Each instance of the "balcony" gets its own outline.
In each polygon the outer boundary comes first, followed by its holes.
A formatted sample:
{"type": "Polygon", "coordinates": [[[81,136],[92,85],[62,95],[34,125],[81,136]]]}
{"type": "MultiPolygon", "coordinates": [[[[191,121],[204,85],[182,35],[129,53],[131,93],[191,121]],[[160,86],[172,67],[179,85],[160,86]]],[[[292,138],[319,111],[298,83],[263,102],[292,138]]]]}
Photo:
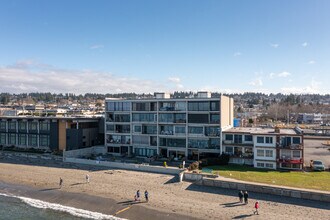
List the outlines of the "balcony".
{"type": "Polygon", "coordinates": [[[301,144],[277,144],[277,148],[290,149],[303,149],[303,145],[301,144]]]}
{"type": "Polygon", "coordinates": [[[282,157],[281,159],[277,159],[277,162],[281,163],[294,164],[301,164],[303,163],[303,159],[301,158],[294,158],[282,157]]]}
{"type": "Polygon", "coordinates": [[[125,141],[127,140],[113,139],[107,139],[107,143],[114,144],[130,144],[130,140],[125,141]]]}

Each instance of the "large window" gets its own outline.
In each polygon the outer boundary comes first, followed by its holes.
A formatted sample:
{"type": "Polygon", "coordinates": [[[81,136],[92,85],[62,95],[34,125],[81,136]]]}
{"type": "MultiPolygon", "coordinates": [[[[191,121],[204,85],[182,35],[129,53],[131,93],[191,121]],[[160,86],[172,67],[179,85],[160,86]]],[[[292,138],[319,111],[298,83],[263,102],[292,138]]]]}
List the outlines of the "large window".
{"type": "Polygon", "coordinates": [[[43,147],[48,147],[49,145],[49,136],[47,135],[40,135],[39,145],[43,147]]]}
{"type": "Polygon", "coordinates": [[[149,138],[148,136],[144,136],[140,135],[142,136],[137,135],[133,135],[132,138],[133,144],[138,144],[149,145],[149,138]]]}
{"type": "Polygon", "coordinates": [[[225,153],[232,155],[233,155],[234,152],[233,147],[226,146],[225,149],[225,153]]]}
{"type": "Polygon", "coordinates": [[[40,125],[39,123],[40,129],[42,131],[49,131],[50,129],[50,122],[48,121],[40,121],[40,125]]]}
{"type": "Polygon", "coordinates": [[[7,137],[6,133],[0,133],[0,144],[6,144],[6,135],[7,137]]]}
{"type": "Polygon", "coordinates": [[[257,150],[257,156],[260,157],[264,157],[264,150],[257,150]]]}
{"type": "Polygon", "coordinates": [[[154,156],[157,154],[157,150],[156,149],[140,148],[135,148],[134,151],[135,155],[140,156],[145,156],[149,157],[154,156]]]}
{"type": "Polygon", "coordinates": [[[115,127],[114,124],[106,124],[106,131],[109,132],[114,132],[115,131],[115,127]]]}
{"type": "Polygon", "coordinates": [[[157,126],[155,125],[145,125],[143,126],[142,127],[142,133],[145,134],[157,134],[157,126]]]}
{"type": "Polygon", "coordinates": [[[205,127],[205,135],[208,136],[220,136],[220,127],[214,126],[210,127],[205,127]]]}
{"type": "Polygon", "coordinates": [[[191,111],[208,111],[210,110],[210,106],[209,102],[205,101],[200,101],[202,102],[188,102],[188,110],[191,111]]]}
{"type": "Polygon", "coordinates": [[[207,114],[188,114],[188,123],[199,123],[208,124],[209,122],[209,115],[207,114]]]}
{"type": "Polygon", "coordinates": [[[265,150],[265,157],[273,157],[273,151],[271,150],[265,150]]]}
{"type": "Polygon", "coordinates": [[[179,101],[175,103],[175,110],[180,111],[185,111],[186,109],[186,102],[179,102],[179,101]]]}
{"type": "Polygon", "coordinates": [[[16,134],[13,134],[9,133],[8,136],[8,144],[12,145],[16,145],[16,134]]]}
{"type": "Polygon", "coordinates": [[[37,146],[37,137],[39,136],[35,135],[31,134],[33,135],[31,135],[30,133],[29,138],[29,145],[32,146],[37,146]]]}
{"type": "Polygon", "coordinates": [[[6,131],[6,121],[0,121],[0,130],[5,131],[6,131]]]}
{"type": "Polygon", "coordinates": [[[240,144],[241,142],[242,144],[242,135],[236,135],[235,133],[234,138],[234,143],[240,144]]]}
{"type": "Polygon", "coordinates": [[[160,146],[175,147],[185,148],[186,146],[186,139],[181,139],[175,138],[177,139],[171,138],[160,138],[160,146]]]}
{"type": "Polygon", "coordinates": [[[178,134],[185,134],[186,132],[186,127],[184,126],[176,126],[175,129],[175,133],[178,134]]]}
{"type": "Polygon", "coordinates": [[[18,122],[14,121],[8,121],[8,130],[12,130],[16,131],[16,123],[18,122]]]}
{"type": "Polygon", "coordinates": [[[119,114],[115,115],[115,122],[130,122],[130,115],[126,114],[119,114]]]}
{"type": "Polygon", "coordinates": [[[274,168],[273,164],[269,163],[265,163],[266,168],[274,168]]]}
{"type": "Polygon", "coordinates": [[[130,111],[130,103],[128,102],[107,102],[106,108],[108,108],[105,110],[110,111],[130,111]]]}
{"type": "Polygon", "coordinates": [[[134,133],[141,133],[142,131],[142,126],[140,125],[134,125],[134,133]]]}
{"type": "Polygon", "coordinates": [[[175,123],[186,123],[186,114],[179,113],[181,114],[175,114],[174,116],[175,120],[174,118],[175,123]]]}
{"type": "Polygon", "coordinates": [[[295,158],[301,158],[301,151],[297,151],[295,150],[293,151],[292,152],[292,156],[295,158]]]}
{"type": "Polygon", "coordinates": [[[218,114],[210,114],[210,123],[215,124],[221,123],[220,122],[220,115],[218,114]]]}
{"type": "Polygon", "coordinates": [[[174,121],[174,114],[159,114],[159,122],[166,122],[173,123],[174,121]]]}
{"type": "Polygon", "coordinates": [[[155,114],[151,113],[133,113],[132,116],[133,122],[155,122],[157,119],[155,114]]]}
{"type": "Polygon", "coordinates": [[[203,134],[203,127],[189,126],[188,128],[188,132],[191,134],[203,134]]]}
{"type": "Polygon", "coordinates": [[[17,144],[22,145],[26,145],[27,143],[27,135],[25,134],[18,134],[18,139],[19,143],[17,144]]]}
{"type": "Polygon", "coordinates": [[[264,143],[264,137],[262,137],[258,136],[257,139],[257,143],[264,143]]]}
{"type": "Polygon", "coordinates": [[[234,140],[233,139],[233,135],[231,134],[226,134],[225,136],[225,140],[230,141],[234,140]]]}
{"type": "Polygon", "coordinates": [[[301,143],[300,138],[301,137],[293,137],[292,140],[293,144],[300,144],[301,143]]]}
{"type": "Polygon", "coordinates": [[[220,109],[220,102],[218,101],[211,101],[210,103],[211,107],[211,111],[219,111],[220,109]]]}
{"type": "Polygon", "coordinates": [[[38,122],[34,121],[30,121],[29,124],[29,131],[37,131],[38,127],[37,129],[38,125],[38,122]]]}
{"type": "Polygon", "coordinates": [[[25,121],[20,121],[18,124],[20,132],[21,131],[26,131],[27,129],[27,122],[25,121]]]}
{"type": "Polygon", "coordinates": [[[252,135],[245,135],[244,138],[245,141],[248,142],[252,142],[253,140],[252,139],[252,135]]]}
{"type": "Polygon", "coordinates": [[[220,139],[218,138],[211,138],[210,141],[210,147],[213,148],[220,148],[220,139]]]}
{"type": "Polygon", "coordinates": [[[273,142],[273,137],[265,137],[265,143],[272,144],[273,142]]]}
{"type": "Polygon", "coordinates": [[[188,142],[188,147],[190,148],[194,148],[205,149],[209,148],[209,145],[208,140],[193,139],[189,139],[188,142]]]}

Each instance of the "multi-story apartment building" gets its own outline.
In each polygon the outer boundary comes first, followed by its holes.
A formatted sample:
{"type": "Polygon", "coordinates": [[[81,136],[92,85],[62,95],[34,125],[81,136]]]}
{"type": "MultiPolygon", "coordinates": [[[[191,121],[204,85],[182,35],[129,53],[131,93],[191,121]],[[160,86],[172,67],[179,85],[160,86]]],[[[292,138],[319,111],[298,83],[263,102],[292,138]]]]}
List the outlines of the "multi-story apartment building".
{"type": "Polygon", "coordinates": [[[94,145],[103,144],[104,138],[102,135],[104,125],[100,123],[101,118],[75,117],[43,117],[21,116],[0,116],[0,145],[5,146],[12,146],[22,148],[30,148],[41,149],[46,151],[69,150],[93,146],[94,145]]]}
{"type": "Polygon", "coordinates": [[[155,99],[138,99],[134,100],[116,99],[106,98],[106,109],[105,142],[109,153],[118,154],[124,154],[140,156],[148,156],[161,155],[167,157],[187,157],[191,159],[197,159],[208,156],[217,156],[222,152],[221,147],[222,130],[233,126],[233,99],[225,96],[218,98],[211,98],[209,93],[200,92],[196,98],[172,99],[167,95],[163,93],[155,93],[155,99]]]}
{"type": "Polygon", "coordinates": [[[287,169],[303,169],[303,133],[299,128],[291,129],[281,129],[277,128],[273,129],[265,128],[231,128],[223,132],[223,151],[231,155],[230,163],[252,165],[259,168],[278,169],[276,168],[287,169]]]}

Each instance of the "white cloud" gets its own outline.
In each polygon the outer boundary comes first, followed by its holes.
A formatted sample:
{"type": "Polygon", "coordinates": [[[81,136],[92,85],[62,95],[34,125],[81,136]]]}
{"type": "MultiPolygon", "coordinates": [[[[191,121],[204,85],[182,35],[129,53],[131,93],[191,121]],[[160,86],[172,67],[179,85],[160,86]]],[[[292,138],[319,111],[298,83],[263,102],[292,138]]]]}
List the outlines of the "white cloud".
{"type": "Polygon", "coordinates": [[[283,93],[290,94],[290,93],[297,94],[311,94],[322,93],[320,86],[323,83],[313,80],[315,79],[312,79],[310,84],[306,86],[300,87],[287,87],[281,88],[281,90],[283,93]]]}
{"type": "Polygon", "coordinates": [[[289,76],[292,74],[290,72],[284,71],[283,72],[277,73],[271,73],[270,72],[269,77],[272,79],[276,77],[284,78],[289,76]]]}
{"type": "Polygon", "coordinates": [[[263,84],[262,79],[259,77],[253,80],[254,81],[249,82],[249,85],[256,86],[262,86],[263,84]]]}
{"type": "Polygon", "coordinates": [[[308,46],[308,42],[306,42],[302,43],[303,48],[304,47],[307,47],[308,46]]]}
{"type": "Polygon", "coordinates": [[[173,83],[180,83],[181,81],[182,80],[178,77],[169,77],[168,80],[169,81],[173,83]]]}
{"type": "Polygon", "coordinates": [[[275,43],[271,43],[270,46],[274,48],[278,48],[279,46],[279,44],[275,43]]]}
{"type": "Polygon", "coordinates": [[[104,48],[104,45],[100,44],[96,44],[89,47],[89,48],[93,50],[97,49],[101,49],[104,48]]]}
{"type": "MultiPolygon", "coordinates": [[[[171,88],[166,81],[160,82],[135,78],[119,76],[111,73],[103,72],[98,72],[90,70],[73,70],[57,68],[49,65],[25,62],[23,66],[21,61],[13,65],[4,67],[0,67],[0,81],[1,83],[0,92],[18,93],[39,92],[65,93],[67,92],[79,94],[90,92],[95,93],[105,93],[128,92],[147,93],[157,91],[171,91],[171,88]]],[[[175,86],[180,87],[179,83],[175,86]]]]}
{"type": "Polygon", "coordinates": [[[316,61],[312,60],[311,60],[307,63],[312,65],[316,63],[316,61]]]}
{"type": "Polygon", "coordinates": [[[235,52],[234,55],[235,57],[240,56],[243,54],[240,52],[235,52]]]}

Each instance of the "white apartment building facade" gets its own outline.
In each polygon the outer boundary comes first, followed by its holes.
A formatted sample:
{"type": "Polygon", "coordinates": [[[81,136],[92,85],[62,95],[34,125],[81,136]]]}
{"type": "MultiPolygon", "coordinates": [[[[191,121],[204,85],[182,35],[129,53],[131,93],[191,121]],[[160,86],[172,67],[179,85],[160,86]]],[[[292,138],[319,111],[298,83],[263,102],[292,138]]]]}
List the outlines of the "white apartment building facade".
{"type": "Polygon", "coordinates": [[[129,155],[133,154],[136,156],[149,157],[157,155],[161,155],[165,157],[185,157],[189,159],[200,159],[204,157],[217,156],[222,153],[222,130],[233,127],[233,99],[225,96],[218,98],[211,98],[210,93],[200,92],[196,98],[173,99],[163,93],[157,93],[153,99],[137,99],[133,100],[117,99],[106,99],[105,128],[105,144],[109,153],[117,155],[129,155]]]}
{"type": "Polygon", "coordinates": [[[223,152],[231,155],[230,163],[252,165],[257,168],[278,169],[294,169],[298,170],[303,169],[303,135],[301,130],[297,128],[293,129],[282,129],[274,128],[276,129],[262,128],[244,128],[233,128],[223,131],[223,152]]]}

